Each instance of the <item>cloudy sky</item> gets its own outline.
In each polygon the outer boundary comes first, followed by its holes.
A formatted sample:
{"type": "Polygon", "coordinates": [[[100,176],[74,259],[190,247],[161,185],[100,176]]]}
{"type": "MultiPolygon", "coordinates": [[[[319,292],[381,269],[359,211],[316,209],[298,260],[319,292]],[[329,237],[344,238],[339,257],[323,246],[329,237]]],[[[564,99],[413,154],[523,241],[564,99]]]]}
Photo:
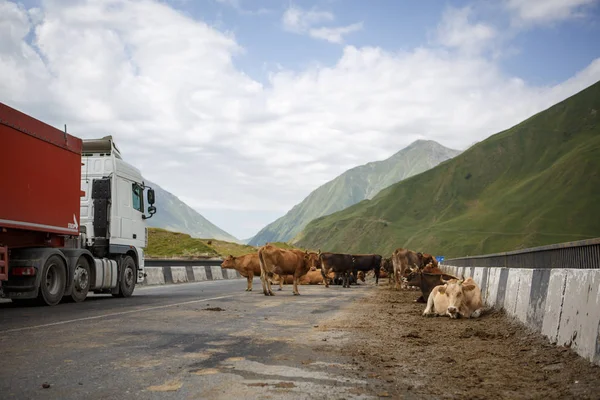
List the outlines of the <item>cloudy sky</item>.
{"type": "Polygon", "coordinates": [[[508,127],[600,80],[600,5],[598,0],[399,1],[395,0],[201,0],[143,1],[113,0],[25,0],[17,2],[0,0],[0,101],[60,128],[66,123],[71,133],[86,139],[112,134],[127,160],[140,168],[145,176],[182,199],[213,222],[239,238],[247,238],[286,211],[320,185],[355,165],[386,158],[417,139],[431,139],[458,150],[508,127]]]}

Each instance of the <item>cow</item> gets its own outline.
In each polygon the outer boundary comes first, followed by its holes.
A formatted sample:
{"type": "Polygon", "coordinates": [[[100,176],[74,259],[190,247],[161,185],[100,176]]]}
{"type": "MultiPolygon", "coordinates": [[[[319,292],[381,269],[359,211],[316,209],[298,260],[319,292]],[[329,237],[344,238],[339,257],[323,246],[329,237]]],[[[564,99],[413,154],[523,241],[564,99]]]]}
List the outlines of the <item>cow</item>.
{"type": "MultiPolygon", "coordinates": [[[[314,267],[311,267],[311,268],[307,274],[301,277],[299,283],[302,285],[314,285],[321,284],[323,281],[323,277],[320,270],[314,267]]],[[[333,279],[334,275],[330,273],[329,277],[333,279]]]]}
{"type": "Polygon", "coordinates": [[[272,245],[268,244],[261,247],[258,252],[261,271],[261,281],[264,295],[269,296],[273,296],[274,294],[271,289],[271,283],[268,278],[275,274],[282,276],[289,275],[293,275],[293,295],[299,295],[298,288],[298,280],[309,271],[311,267],[317,267],[319,260],[317,253],[292,249],[288,250],[279,248],[272,245]]]}
{"type": "Polygon", "coordinates": [[[359,271],[369,272],[367,271],[373,270],[375,274],[376,279],[376,283],[378,286],[379,275],[379,271],[381,264],[382,256],[377,254],[360,254],[356,255],[352,255],[353,264],[353,268],[352,273],[355,281],[358,285],[357,275],[359,271]]]}
{"type": "Polygon", "coordinates": [[[381,264],[381,268],[380,277],[383,278],[387,276],[388,278],[388,282],[391,287],[393,276],[393,268],[392,257],[388,257],[386,258],[382,258],[381,264]],[[385,274],[386,276],[382,276],[385,274]]]}
{"type": "Polygon", "coordinates": [[[363,282],[365,282],[365,275],[364,271],[359,271],[357,275],[357,282],[358,284],[358,280],[359,280],[363,282]]]}
{"type": "Polygon", "coordinates": [[[325,283],[325,287],[329,287],[329,280],[328,276],[332,271],[335,275],[337,279],[339,275],[342,279],[344,288],[350,287],[350,276],[353,271],[353,256],[349,254],[344,254],[327,252],[319,253],[321,265],[321,272],[325,283]]]}
{"type": "Polygon", "coordinates": [[[445,280],[458,279],[452,275],[444,274],[439,268],[428,265],[423,269],[413,268],[405,279],[408,286],[416,286],[420,288],[422,295],[414,301],[420,303],[426,303],[429,295],[435,286],[442,285],[445,280]]]}
{"type": "Polygon", "coordinates": [[[431,264],[437,267],[438,265],[437,261],[433,256],[419,252],[415,252],[407,249],[399,248],[392,253],[392,259],[394,275],[395,287],[396,290],[400,289],[401,282],[403,282],[403,278],[410,272],[410,268],[416,267],[420,269],[429,264],[431,264]]]}
{"type": "Polygon", "coordinates": [[[431,292],[428,298],[427,305],[422,316],[433,316],[437,315],[444,316],[448,316],[453,319],[462,317],[471,318],[476,318],[480,316],[483,310],[483,306],[480,289],[473,279],[469,277],[465,280],[452,279],[448,281],[443,280],[443,285],[436,286],[431,292]]]}
{"type": "MultiPolygon", "coordinates": [[[[225,258],[221,264],[221,268],[226,269],[234,269],[240,273],[243,277],[247,278],[247,287],[246,291],[252,291],[253,287],[253,277],[262,275],[258,255],[258,253],[253,253],[235,257],[230,255],[225,258]]],[[[282,280],[276,276],[273,280],[279,279],[279,291],[282,291],[282,280]]]]}

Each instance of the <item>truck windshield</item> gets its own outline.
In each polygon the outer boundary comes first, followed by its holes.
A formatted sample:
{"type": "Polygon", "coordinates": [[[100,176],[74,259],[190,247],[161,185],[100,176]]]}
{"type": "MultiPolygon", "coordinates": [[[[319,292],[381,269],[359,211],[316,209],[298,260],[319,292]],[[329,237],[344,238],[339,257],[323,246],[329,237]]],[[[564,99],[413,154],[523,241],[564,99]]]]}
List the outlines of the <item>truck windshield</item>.
{"type": "Polygon", "coordinates": [[[132,203],[132,208],[138,211],[143,212],[143,188],[135,182],[132,186],[132,196],[133,194],[132,203]]]}

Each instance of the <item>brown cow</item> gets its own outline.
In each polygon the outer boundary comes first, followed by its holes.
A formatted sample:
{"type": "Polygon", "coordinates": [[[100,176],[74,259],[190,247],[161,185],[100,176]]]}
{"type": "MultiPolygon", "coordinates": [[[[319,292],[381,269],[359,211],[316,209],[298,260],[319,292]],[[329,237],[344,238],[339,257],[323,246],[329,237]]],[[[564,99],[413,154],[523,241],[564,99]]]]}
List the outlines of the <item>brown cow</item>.
{"type": "Polygon", "coordinates": [[[261,270],[261,281],[264,295],[274,295],[271,289],[271,283],[269,279],[273,274],[282,275],[293,275],[293,295],[299,295],[297,284],[299,279],[309,271],[312,266],[317,267],[319,258],[317,254],[315,253],[293,249],[289,250],[282,249],[272,245],[268,244],[259,249],[258,253],[261,270]]]}
{"type": "MultiPolygon", "coordinates": [[[[300,284],[303,285],[314,285],[321,284],[323,281],[323,277],[321,273],[321,270],[314,267],[311,267],[310,271],[307,274],[300,278],[300,284]]],[[[330,274],[329,276],[332,280],[334,278],[334,274],[330,274]]]]}
{"type": "MultiPolygon", "coordinates": [[[[224,259],[221,265],[221,268],[226,269],[234,269],[239,272],[242,276],[247,278],[247,287],[246,291],[252,291],[253,287],[253,277],[261,275],[260,263],[259,262],[258,253],[253,253],[235,257],[230,255],[224,259]]],[[[281,279],[279,279],[279,284],[280,288],[278,290],[282,291],[282,286],[281,279]]],[[[274,277],[274,279],[278,279],[280,277],[274,277]]]]}
{"type": "Polygon", "coordinates": [[[427,306],[423,313],[424,316],[432,316],[437,315],[444,316],[448,316],[452,318],[464,317],[469,318],[476,318],[480,316],[483,310],[483,306],[480,289],[473,279],[469,277],[465,280],[461,280],[453,279],[449,281],[444,281],[444,285],[436,286],[431,292],[428,298],[427,306]]]}
{"type": "Polygon", "coordinates": [[[363,282],[365,282],[365,272],[363,271],[359,271],[357,274],[357,281],[360,280],[363,282]]]}
{"type": "Polygon", "coordinates": [[[394,266],[394,276],[395,288],[396,290],[400,289],[400,285],[404,286],[404,279],[409,272],[410,274],[410,268],[416,267],[420,268],[423,267],[423,253],[415,253],[414,251],[401,248],[397,248],[392,255],[392,263],[394,266]]]}

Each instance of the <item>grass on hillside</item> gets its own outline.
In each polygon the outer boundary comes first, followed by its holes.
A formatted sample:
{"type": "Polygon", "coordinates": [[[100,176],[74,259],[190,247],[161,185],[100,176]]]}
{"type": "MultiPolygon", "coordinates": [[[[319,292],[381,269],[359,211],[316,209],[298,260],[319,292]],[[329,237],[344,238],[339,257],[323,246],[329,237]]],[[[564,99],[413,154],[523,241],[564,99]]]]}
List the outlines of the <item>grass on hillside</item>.
{"type": "Polygon", "coordinates": [[[494,253],[569,241],[600,237],[600,117],[600,82],[589,88],[511,128],[475,145],[460,155],[430,170],[389,187],[369,201],[364,201],[337,213],[314,220],[291,242],[300,246],[319,247],[324,250],[346,252],[378,252],[383,255],[390,255],[395,248],[403,247],[449,257],[494,253]]]}
{"type": "MultiPolygon", "coordinates": [[[[145,250],[145,254],[147,258],[194,258],[217,257],[225,257],[229,255],[238,256],[255,252],[259,249],[253,246],[240,244],[214,239],[205,239],[193,238],[188,234],[173,232],[158,228],[148,228],[148,246],[145,250]]],[[[287,243],[280,242],[276,242],[272,245],[285,249],[289,249],[298,248],[287,243]]]]}

